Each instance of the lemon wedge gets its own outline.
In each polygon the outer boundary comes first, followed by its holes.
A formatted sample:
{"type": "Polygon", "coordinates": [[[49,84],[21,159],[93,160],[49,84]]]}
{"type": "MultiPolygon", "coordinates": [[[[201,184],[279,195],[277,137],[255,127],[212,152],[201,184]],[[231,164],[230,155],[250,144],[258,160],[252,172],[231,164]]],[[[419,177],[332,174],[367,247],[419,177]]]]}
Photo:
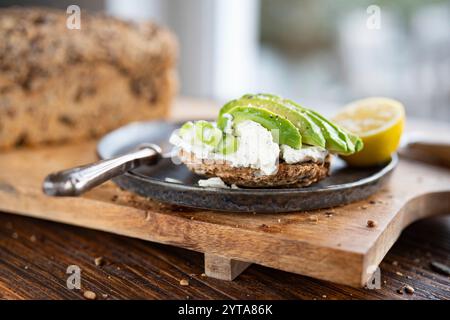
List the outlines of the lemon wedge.
{"type": "Polygon", "coordinates": [[[397,149],[399,145],[405,122],[405,113],[404,106],[398,101],[392,99],[379,97],[374,97],[356,101],[344,107],[334,118],[334,121],[351,132],[357,135],[363,140],[364,148],[359,152],[349,156],[342,157],[346,162],[353,166],[368,166],[377,165],[389,161],[391,156],[397,149]]]}

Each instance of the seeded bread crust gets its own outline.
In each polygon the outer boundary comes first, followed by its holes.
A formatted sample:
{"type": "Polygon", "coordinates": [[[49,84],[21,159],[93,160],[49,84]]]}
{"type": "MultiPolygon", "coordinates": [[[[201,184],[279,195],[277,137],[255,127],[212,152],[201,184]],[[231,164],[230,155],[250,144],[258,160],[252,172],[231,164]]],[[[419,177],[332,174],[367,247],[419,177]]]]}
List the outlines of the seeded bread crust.
{"type": "Polygon", "coordinates": [[[66,28],[67,13],[58,10],[31,8],[0,9],[0,96],[0,148],[16,146],[79,140],[98,136],[128,122],[165,117],[177,86],[174,69],[177,49],[176,40],[170,32],[152,23],[136,24],[101,15],[92,15],[81,11],[81,30],[71,30],[66,28]]]}
{"type": "Polygon", "coordinates": [[[329,175],[330,168],[331,156],[328,154],[323,163],[313,162],[308,162],[296,164],[279,163],[278,170],[274,175],[261,175],[259,170],[246,167],[232,167],[228,162],[207,160],[202,160],[197,158],[191,153],[181,150],[178,156],[189,169],[197,174],[209,177],[220,177],[226,184],[235,184],[238,186],[251,188],[272,187],[306,187],[325,178],[329,175]]]}

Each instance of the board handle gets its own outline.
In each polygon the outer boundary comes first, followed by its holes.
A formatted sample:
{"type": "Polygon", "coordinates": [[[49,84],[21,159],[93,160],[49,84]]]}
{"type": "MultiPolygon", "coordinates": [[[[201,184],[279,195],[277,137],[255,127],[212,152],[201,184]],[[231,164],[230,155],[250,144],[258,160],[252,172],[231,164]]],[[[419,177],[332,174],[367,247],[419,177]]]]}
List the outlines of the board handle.
{"type": "Polygon", "coordinates": [[[87,191],[113,178],[138,167],[145,164],[155,164],[161,157],[161,148],[153,144],[143,144],[135,151],[110,159],[102,160],[97,162],[49,174],[45,179],[42,187],[45,194],[52,196],[78,196],[87,191]]]}
{"type": "Polygon", "coordinates": [[[399,155],[409,158],[439,165],[450,167],[450,139],[447,137],[441,137],[437,138],[421,132],[413,132],[408,135],[403,142],[403,147],[399,151],[399,155]]]}

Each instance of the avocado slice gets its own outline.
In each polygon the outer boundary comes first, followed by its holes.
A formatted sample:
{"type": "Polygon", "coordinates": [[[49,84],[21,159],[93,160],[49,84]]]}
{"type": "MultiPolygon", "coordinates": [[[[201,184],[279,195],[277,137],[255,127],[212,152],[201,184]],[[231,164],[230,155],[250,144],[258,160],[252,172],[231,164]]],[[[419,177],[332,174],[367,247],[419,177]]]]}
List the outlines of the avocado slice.
{"type": "Polygon", "coordinates": [[[258,94],[252,96],[257,97],[261,97],[273,101],[278,101],[296,108],[304,112],[321,128],[326,140],[326,148],[330,151],[345,155],[351,154],[356,151],[355,142],[359,148],[362,148],[362,142],[359,137],[353,135],[345,131],[318,113],[312,110],[303,107],[291,100],[285,99],[275,95],[269,94],[258,94]]]}
{"type": "Polygon", "coordinates": [[[220,114],[217,122],[219,129],[225,128],[229,119],[224,114],[231,114],[233,123],[237,124],[243,121],[250,120],[258,123],[268,130],[270,130],[275,140],[278,139],[278,144],[285,144],[295,149],[300,149],[302,145],[302,137],[298,129],[288,120],[266,109],[246,105],[242,106],[235,106],[232,108],[228,108],[226,112],[220,114]]]}
{"type": "Polygon", "coordinates": [[[223,134],[221,130],[216,127],[211,123],[207,121],[201,120],[195,122],[194,127],[195,125],[195,130],[196,138],[203,143],[209,145],[213,147],[215,147],[221,142],[223,134]]]}
{"type": "Polygon", "coordinates": [[[238,139],[232,135],[228,134],[227,134],[223,136],[223,138],[216,148],[216,151],[224,155],[234,153],[238,150],[239,143],[238,139]]]}
{"type": "MultiPolygon", "coordinates": [[[[302,112],[296,108],[279,102],[278,101],[255,97],[251,95],[245,95],[241,98],[228,103],[219,111],[219,118],[233,108],[237,106],[252,106],[266,109],[289,120],[299,131],[302,137],[302,142],[311,145],[319,146],[325,148],[326,142],[324,135],[322,133],[321,128],[306,115],[306,113],[302,112]]],[[[225,124],[221,122],[218,124],[219,128],[225,124]]]]}
{"type": "Polygon", "coordinates": [[[196,143],[194,142],[205,144],[214,147],[218,146],[222,139],[223,134],[221,130],[216,127],[210,122],[201,120],[194,122],[188,121],[181,126],[179,130],[179,135],[183,138],[189,137],[191,143],[196,143]]]}

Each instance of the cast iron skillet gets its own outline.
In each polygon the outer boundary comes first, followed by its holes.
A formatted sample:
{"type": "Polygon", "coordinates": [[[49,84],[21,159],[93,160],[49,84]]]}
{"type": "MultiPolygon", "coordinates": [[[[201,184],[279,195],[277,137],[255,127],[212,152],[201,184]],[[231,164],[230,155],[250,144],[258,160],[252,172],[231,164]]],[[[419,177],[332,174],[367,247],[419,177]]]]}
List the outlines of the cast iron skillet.
{"type": "MultiPolygon", "coordinates": [[[[153,165],[144,165],[113,178],[114,182],[121,187],[143,196],[152,198],[160,201],[183,206],[223,211],[242,212],[279,212],[300,211],[332,207],[341,205],[367,198],[385,185],[390,175],[398,163],[398,155],[393,155],[391,161],[382,166],[361,169],[349,168],[337,156],[332,159],[331,176],[318,183],[306,188],[250,189],[226,189],[206,188],[198,186],[197,181],[203,178],[191,172],[183,164],[175,164],[172,158],[163,158],[153,165]]],[[[141,144],[150,142],[166,148],[170,134],[179,124],[157,121],[133,123],[118,129],[108,134],[101,139],[97,147],[98,156],[102,159],[108,159],[131,151],[141,144]]]]}

